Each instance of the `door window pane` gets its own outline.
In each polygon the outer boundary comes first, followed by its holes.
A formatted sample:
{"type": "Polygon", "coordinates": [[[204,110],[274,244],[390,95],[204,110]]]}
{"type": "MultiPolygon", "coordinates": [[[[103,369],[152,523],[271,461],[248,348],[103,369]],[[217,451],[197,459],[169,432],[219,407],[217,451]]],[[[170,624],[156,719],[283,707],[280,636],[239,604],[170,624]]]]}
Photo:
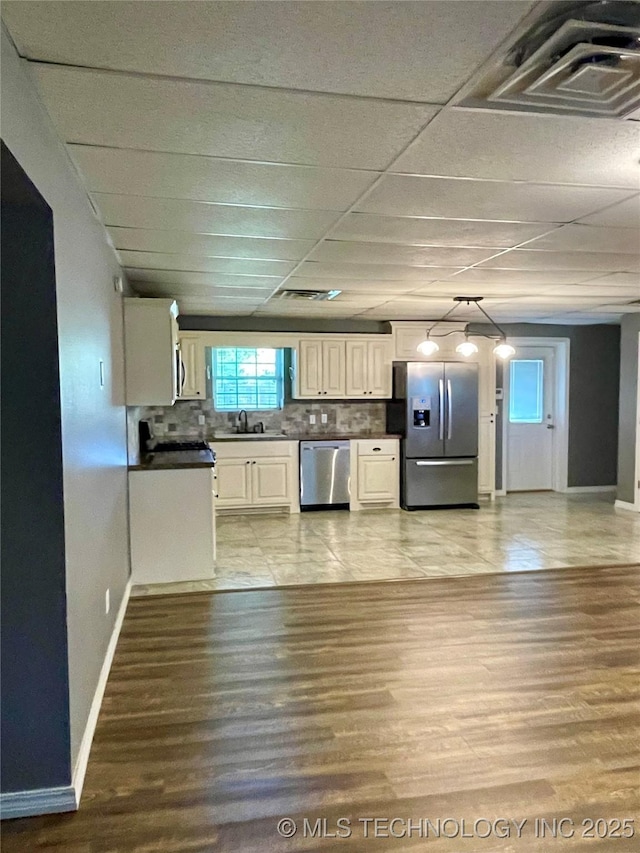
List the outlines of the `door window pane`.
{"type": "Polygon", "coordinates": [[[510,364],[509,413],[509,422],[514,423],[541,423],[543,419],[543,387],[544,365],[543,360],[522,360],[513,359],[510,364]]]}

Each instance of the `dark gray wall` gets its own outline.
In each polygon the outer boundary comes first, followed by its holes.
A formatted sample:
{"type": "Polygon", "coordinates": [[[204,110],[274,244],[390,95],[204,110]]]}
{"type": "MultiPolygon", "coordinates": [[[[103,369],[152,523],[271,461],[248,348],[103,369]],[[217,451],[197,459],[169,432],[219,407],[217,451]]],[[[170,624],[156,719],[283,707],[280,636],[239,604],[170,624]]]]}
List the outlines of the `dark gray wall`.
{"type": "MultiPolygon", "coordinates": [[[[583,325],[523,324],[508,324],[503,327],[509,337],[551,337],[570,339],[568,486],[607,486],[616,484],[618,465],[618,408],[620,361],[620,327],[616,325],[583,325]]],[[[500,461],[497,488],[501,488],[502,425],[497,423],[497,457],[500,461]]],[[[489,326],[473,326],[479,330],[488,331],[489,326]]]]}
{"type": "Polygon", "coordinates": [[[390,332],[390,327],[388,323],[375,321],[339,319],[322,319],[298,318],[294,319],[284,318],[244,317],[221,317],[198,315],[179,316],[179,325],[181,329],[192,331],[258,331],[347,334],[373,334],[390,332]]]}
{"type": "Polygon", "coordinates": [[[1,790],[7,792],[69,785],[71,777],[69,703],[65,579],[65,551],[61,422],[52,212],[7,148],[2,142],[2,234],[1,238],[2,350],[2,434],[1,659],[2,701],[1,724],[2,749],[1,790]]]}
{"type": "Polygon", "coordinates": [[[638,372],[638,336],[640,332],[640,315],[632,314],[624,317],[621,324],[620,375],[619,402],[620,417],[619,422],[618,487],[618,499],[633,504],[635,500],[636,441],[638,372]]]}

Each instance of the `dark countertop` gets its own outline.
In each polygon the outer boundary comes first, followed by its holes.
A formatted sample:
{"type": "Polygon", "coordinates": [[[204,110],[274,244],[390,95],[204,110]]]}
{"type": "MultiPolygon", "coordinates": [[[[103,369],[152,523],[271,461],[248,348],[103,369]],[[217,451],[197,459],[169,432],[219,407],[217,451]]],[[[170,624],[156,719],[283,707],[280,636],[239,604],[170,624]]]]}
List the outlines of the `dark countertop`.
{"type": "Polygon", "coordinates": [[[215,456],[211,450],[201,450],[199,451],[165,451],[157,453],[151,453],[140,458],[138,464],[129,464],[128,471],[148,471],[205,468],[211,468],[215,466],[215,456]]]}
{"type": "Polygon", "coordinates": [[[305,433],[281,435],[265,434],[251,434],[252,438],[244,438],[242,434],[226,434],[207,439],[209,444],[222,443],[232,441],[243,441],[249,445],[254,441],[262,440],[267,441],[292,441],[327,440],[333,441],[340,440],[366,440],[399,439],[403,437],[399,434],[379,433],[373,433],[342,434],[330,432],[322,433],[316,432],[314,433],[305,433]]]}

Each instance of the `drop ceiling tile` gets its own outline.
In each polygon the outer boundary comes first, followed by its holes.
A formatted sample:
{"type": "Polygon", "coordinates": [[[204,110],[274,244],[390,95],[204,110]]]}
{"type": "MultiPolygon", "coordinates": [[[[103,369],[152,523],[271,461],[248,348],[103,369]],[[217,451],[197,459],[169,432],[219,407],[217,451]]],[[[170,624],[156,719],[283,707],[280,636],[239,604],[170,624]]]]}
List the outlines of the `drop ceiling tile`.
{"type": "Polygon", "coordinates": [[[454,108],[445,111],[435,118],[394,166],[394,171],[432,175],[460,176],[491,179],[627,187],[638,192],[638,128],[631,122],[614,119],[549,115],[454,108]]]}
{"type": "Polygon", "coordinates": [[[476,263],[492,256],[496,250],[481,248],[423,247],[389,243],[355,242],[346,242],[335,240],[325,240],[310,254],[310,260],[353,263],[425,265],[447,267],[463,267],[476,263]]]}
{"type": "Polygon", "coordinates": [[[516,284],[528,284],[533,286],[541,284],[572,284],[584,282],[596,277],[599,272],[592,270],[555,270],[548,272],[543,270],[511,269],[486,269],[478,267],[464,270],[452,277],[452,282],[480,286],[485,284],[502,283],[507,285],[516,284]]]}
{"type": "Polygon", "coordinates": [[[576,270],[591,271],[596,275],[598,271],[631,271],[635,269],[640,270],[640,256],[630,255],[618,255],[610,253],[578,252],[529,251],[525,249],[513,249],[478,265],[483,268],[513,269],[547,271],[551,273],[556,270],[576,270]]]}
{"type": "Polygon", "coordinates": [[[604,188],[516,183],[480,180],[388,174],[357,207],[359,211],[400,216],[422,216],[469,219],[558,223],[570,221],[628,197],[630,191],[604,188]]]}
{"type": "Polygon", "coordinates": [[[290,3],[286,2],[198,3],[171,2],[157,3],[55,3],[49,2],[3,3],[3,16],[24,55],[53,62],[264,85],[426,101],[446,102],[532,7],[533,2],[499,2],[420,3],[290,3]]]}
{"type": "Polygon", "coordinates": [[[376,281],[388,280],[411,281],[421,281],[426,282],[443,278],[456,272],[456,268],[448,268],[424,266],[409,266],[388,264],[344,263],[332,263],[313,261],[305,261],[296,272],[296,276],[305,278],[336,279],[370,279],[376,281]]]}
{"type": "Polygon", "coordinates": [[[381,242],[433,246],[510,248],[541,235],[556,226],[546,223],[531,223],[501,222],[455,219],[422,218],[350,213],[330,233],[331,239],[341,240],[381,242]]]}
{"type": "Polygon", "coordinates": [[[118,255],[123,266],[133,270],[137,269],[166,270],[190,272],[214,272],[247,275],[285,277],[294,267],[296,262],[252,259],[222,258],[193,255],[186,255],[118,250],[118,255]]]}
{"type": "Polygon", "coordinates": [[[48,65],[31,66],[45,104],[62,138],[67,142],[116,147],[288,163],[377,169],[386,167],[439,109],[431,105],[373,100],[218,83],[142,77],[90,69],[48,65]]]}
{"type": "Polygon", "coordinates": [[[67,148],[84,176],[87,187],[94,192],[183,199],[220,203],[345,211],[376,177],[376,172],[229,161],[206,157],[72,145],[67,148]]]}
{"type": "Polygon", "coordinates": [[[246,317],[254,314],[254,308],[240,307],[220,308],[217,301],[214,307],[210,302],[179,298],[178,301],[179,314],[183,316],[208,316],[212,317],[219,316],[246,317]]]}
{"type": "Polygon", "coordinates": [[[568,252],[591,252],[640,254],[640,232],[634,229],[575,224],[565,225],[546,235],[535,239],[527,245],[526,249],[539,250],[537,249],[568,252]]]}
{"type": "Polygon", "coordinates": [[[562,313],[541,318],[541,322],[554,324],[571,325],[615,324],[619,323],[622,315],[619,313],[603,313],[596,311],[595,312],[575,313],[562,313]]]}
{"type": "Polygon", "coordinates": [[[634,303],[618,304],[620,303],[605,304],[598,306],[598,312],[614,311],[618,311],[624,314],[640,313],[640,304],[634,303]]]}
{"type": "Polygon", "coordinates": [[[161,270],[131,270],[124,268],[131,281],[148,282],[155,284],[164,284],[174,286],[213,286],[273,292],[280,282],[279,278],[212,273],[180,272],[161,270]]]}
{"type": "Polygon", "coordinates": [[[357,279],[328,279],[293,276],[287,280],[286,285],[287,289],[301,289],[305,290],[320,289],[333,289],[338,288],[345,292],[367,292],[393,295],[399,293],[409,292],[417,287],[417,283],[412,281],[357,279]]]}
{"type": "Polygon", "coordinates": [[[202,300],[223,300],[225,304],[235,304],[246,307],[256,307],[264,303],[271,295],[271,291],[258,290],[254,292],[249,289],[242,289],[199,286],[183,286],[141,281],[134,281],[131,286],[140,295],[175,298],[175,299],[186,298],[202,300]]]}
{"type": "Polygon", "coordinates": [[[634,273],[617,272],[612,274],[598,276],[589,280],[589,285],[594,286],[602,284],[609,285],[635,287],[640,288],[640,274],[634,273]]]}
{"type": "Polygon", "coordinates": [[[191,231],[229,236],[245,236],[295,239],[299,238],[320,239],[339,215],[336,211],[320,211],[256,207],[198,202],[180,199],[152,198],[106,193],[93,193],[92,197],[100,211],[103,222],[107,225],[147,229],[191,231]]]}
{"type": "Polygon", "coordinates": [[[628,199],[598,212],[582,218],[580,222],[584,224],[626,228],[640,229],[640,195],[636,195],[628,199]]]}
{"type": "Polygon", "coordinates": [[[300,260],[313,245],[313,241],[263,239],[239,237],[225,237],[176,231],[160,231],[111,227],[107,229],[116,249],[175,254],[183,254],[235,258],[277,260],[300,260]]]}
{"type": "MultiPolygon", "coordinates": [[[[413,290],[412,294],[423,296],[449,296],[466,295],[467,288],[457,276],[449,280],[432,282],[413,290]]],[[[501,282],[482,283],[481,291],[478,295],[485,297],[491,296],[508,298],[514,296],[523,296],[530,295],[532,291],[532,285],[527,283],[501,282]]],[[[540,284],[536,290],[544,288],[540,284]]]]}
{"type": "Polygon", "coordinates": [[[598,296],[605,300],[613,298],[632,299],[636,299],[640,298],[640,285],[630,286],[624,286],[609,284],[600,284],[596,285],[591,281],[585,284],[573,285],[561,285],[545,286],[541,288],[545,294],[556,295],[561,296],[566,294],[578,296],[598,296]]]}

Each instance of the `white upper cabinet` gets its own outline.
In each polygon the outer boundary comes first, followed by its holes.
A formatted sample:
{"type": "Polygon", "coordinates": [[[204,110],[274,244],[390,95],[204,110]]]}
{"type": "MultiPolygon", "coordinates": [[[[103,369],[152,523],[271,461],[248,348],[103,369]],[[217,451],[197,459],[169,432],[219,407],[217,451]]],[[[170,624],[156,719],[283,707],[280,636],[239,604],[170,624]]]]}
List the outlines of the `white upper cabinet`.
{"type": "Polygon", "coordinates": [[[178,311],[176,302],[170,299],[142,298],[125,298],[124,305],[125,365],[126,383],[126,405],[173,405],[180,395],[181,377],[177,316],[178,311]]]}
{"type": "Polygon", "coordinates": [[[352,338],[302,339],[299,343],[297,354],[297,381],[294,395],[299,398],[315,398],[322,396],[332,399],[387,398],[391,396],[392,388],[391,336],[364,337],[360,336],[352,338]]]}
{"type": "Polygon", "coordinates": [[[386,398],[391,396],[392,390],[392,366],[390,341],[385,340],[348,340],[346,344],[346,395],[350,398],[364,397],[379,398],[386,398]]]}
{"type": "Polygon", "coordinates": [[[367,395],[368,391],[368,373],[367,369],[368,345],[367,341],[347,341],[346,346],[346,393],[348,397],[358,397],[367,395]]]}
{"type": "Polygon", "coordinates": [[[345,398],[345,340],[302,339],[299,343],[297,372],[298,376],[297,392],[296,396],[302,398],[313,398],[321,396],[336,398],[345,398]]]}
{"type": "Polygon", "coordinates": [[[200,335],[193,333],[181,333],[179,337],[181,362],[181,399],[204,399],[206,395],[205,356],[205,349],[200,335]]]}
{"type": "Polygon", "coordinates": [[[345,340],[327,340],[322,342],[322,365],[323,391],[324,395],[335,398],[344,397],[346,392],[345,351],[345,340]]]}
{"type": "Polygon", "coordinates": [[[302,397],[312,397],[322,394],[322,342],[318,340],[301,340],[299,345],[297,365],[297,375],[298,379],[297,396],[302,397]]]}

